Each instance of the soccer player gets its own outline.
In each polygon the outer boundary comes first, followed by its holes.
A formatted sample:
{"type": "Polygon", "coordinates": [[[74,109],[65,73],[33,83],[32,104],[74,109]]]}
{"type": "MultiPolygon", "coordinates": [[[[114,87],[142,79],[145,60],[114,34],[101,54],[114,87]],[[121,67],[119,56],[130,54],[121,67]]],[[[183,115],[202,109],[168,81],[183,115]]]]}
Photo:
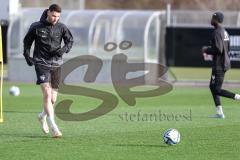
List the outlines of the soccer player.
{"type": "Polygon", "coordinates": [[[224,15],[220,12],[217,12],[212,15],[211,24],[214,28],[214,30],[212,34],[211,45],[212,46],[207,47],[203,47],[203,55],[205,58],[209,55],[213,56],[212,57],[212,73],[210,83],[210,87],[209,85],[214,100],[216,107],[217,114],[216,115],[217,118],[225,118],[220,100],[220,96],[221,96],[237,100],[240,100],[240,95],[222,89],[222,86],[224,79],[225,72],[230,69],[231,65],[230,63],[229,52],[229,42],[230,44],[229,36],[226,30],[223,28],[222,23],[224,19],[224,15]]]}
{"type": "Polygon", "coordinates": [[[45,134],[49,133],[48,123],[50,127],[54,138],[61,137],[62,134],[57,125],[54,119],[54,110],[53,106],[56,101],[57,97],[57,91],[59,87],[60,78],[61,74],[61,70],[60,66],[63,62],[62,57],[64,53],[68,53],[72,47],[73,42],[73,38],[71,33],[68,28],[64,24],[59,22],[61,11],[60,5],[53,4],[49,6],[49,8],[44,11],[39,22],[32,23],[24,39],[24,52],[23,54],[28,65],[30,66],[35,65],[35,68],[37,79],[36,85],[40,85],[43,95],[43,110],[38,116],[42,129],[45,134]],[[30,49],[34,40],[35,42],[33,57],[30,56],[30,49]],[[62,39],[64,42],[64,46],[61,46],[62,39]]]}

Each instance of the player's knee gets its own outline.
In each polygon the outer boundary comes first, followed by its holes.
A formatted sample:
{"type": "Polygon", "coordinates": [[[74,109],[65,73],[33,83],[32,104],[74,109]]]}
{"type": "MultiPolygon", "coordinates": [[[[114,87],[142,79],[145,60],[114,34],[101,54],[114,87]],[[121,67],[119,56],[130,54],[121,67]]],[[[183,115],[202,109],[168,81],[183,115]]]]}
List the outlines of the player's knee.
{"type": "Polygon", "coordinates": [[[215,88],[215,93],[218,95],[222,94],[221,93],[221,88],[215,88]]]}
{"type": "Polygon", "coordinates": [[[48,100],[51,99],[51,95],[47,93],[44,94],[44,99],[48,100]]]}
{"type": "Polygon", "coordinates": [[[211,86],[209,87],[211,91],[211,92],[217,95],[221,94],[221,88],[213,87],[215,86],[211,86]]]}
{"type": "Polygon", "coordinates": [[[51,99],[51,88],[49,87],[45,87],[44,90],[43,94],[44,92],[44,98],[47,99],[51,99]]]}

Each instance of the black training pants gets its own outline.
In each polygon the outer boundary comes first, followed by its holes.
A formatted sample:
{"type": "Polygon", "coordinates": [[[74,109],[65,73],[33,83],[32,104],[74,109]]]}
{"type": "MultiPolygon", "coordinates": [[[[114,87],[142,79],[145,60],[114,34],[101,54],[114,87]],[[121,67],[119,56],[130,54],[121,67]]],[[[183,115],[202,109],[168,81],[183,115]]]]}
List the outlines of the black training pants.
{"type": "Polygon", "coordinates": [[[234,99],[235,95],[235,94],[226,90],[223,90],[222,88],[223,80],[224,82],[225,71],[219,70],[212,70],[211,80],[210,81],[210,85],[209,87],[211,91],[214,101],[215,105],[217,106],[221,105],[220,96],[221,96],[234,99]]]}

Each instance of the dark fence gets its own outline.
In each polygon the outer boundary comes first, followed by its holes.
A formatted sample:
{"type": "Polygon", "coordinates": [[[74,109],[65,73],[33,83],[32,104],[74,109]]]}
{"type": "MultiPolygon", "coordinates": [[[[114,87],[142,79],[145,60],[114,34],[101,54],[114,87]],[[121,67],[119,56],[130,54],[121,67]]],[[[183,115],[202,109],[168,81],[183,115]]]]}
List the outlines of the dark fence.
{"type": "MultiPolygon", "coordinates": [[[[165,40],[167,64],[169,66],[173,66],[196,67],[207,67],[211,66],[211,62],[209,61],[204,61],[201,51],[202,47],[210,44],[211,36],[211,34],[213,30],[213,28],[194,27],[167,27],[166,30],[166,35],[165,40]]],[[[240,67],[240,28],[226,28],[230,36],[231,52],[230,52],[232,67],[236,68],[240,67]]]]}

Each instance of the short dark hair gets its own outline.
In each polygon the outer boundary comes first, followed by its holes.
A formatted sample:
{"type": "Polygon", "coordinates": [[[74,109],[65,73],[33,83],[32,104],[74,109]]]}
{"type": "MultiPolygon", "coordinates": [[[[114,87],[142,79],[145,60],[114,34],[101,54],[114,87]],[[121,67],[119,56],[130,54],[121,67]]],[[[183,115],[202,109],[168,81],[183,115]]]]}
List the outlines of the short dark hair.
{"type": "Polygon", "coordinates": [[[53,11],[61,13],[61,7],[57,4],[53,4],[49,6],[49,11],[53,12],[51,11],[53,11]]]}

